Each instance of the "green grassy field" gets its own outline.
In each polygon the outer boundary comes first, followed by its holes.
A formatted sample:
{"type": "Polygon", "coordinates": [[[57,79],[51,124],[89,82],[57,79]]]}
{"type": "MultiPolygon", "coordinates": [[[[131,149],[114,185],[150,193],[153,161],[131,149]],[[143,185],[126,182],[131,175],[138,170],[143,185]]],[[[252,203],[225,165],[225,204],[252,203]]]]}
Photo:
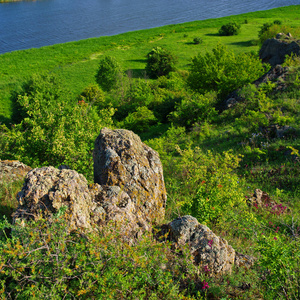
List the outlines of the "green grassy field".
{"type": "Polygon", "coordinates": [[[96,38],[61,44],[34,49],[13,52],[0,55],[0,122],[10,123],[12,104],[10,98],[11,91],[17,89],[31,74],[46,71],[57,73],[68,89],[75,95],[79,93],[89,84],[95,82],[94,76],[96,72],[99,60],[102,55],[110,55],[116,57],[126,70],[132,70],[134,76],[143,76],[145,65],[145,55],[155,46],[161,46],[171,50],[178,58],[178,68],[188,70],[191,58],[200,52],[209,51],[219,42],[226,45],[236,53],[258,51],[257,34],[262,24],[275,20],[281,20],[283,24],[298,28],[300,24],[300,6],[291,6],[274,9],[215,19],[211,19],[161,27],[157,28],[126,33],[114,36],[96,38]],[[229,21],[235,21],[241,24],[241,32],[238,36],[221,37],[217,34],[220,27],[229,21]],[[193,44],[194,37],[200,37],[204,42],[198,45],[193,44]]]}

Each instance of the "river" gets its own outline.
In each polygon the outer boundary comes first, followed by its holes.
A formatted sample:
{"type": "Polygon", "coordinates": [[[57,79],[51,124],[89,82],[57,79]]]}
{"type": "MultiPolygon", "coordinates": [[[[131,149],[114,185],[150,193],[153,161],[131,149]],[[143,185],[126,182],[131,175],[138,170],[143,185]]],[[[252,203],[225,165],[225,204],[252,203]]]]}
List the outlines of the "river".
{"type": "Polygon", "coordinates": [[[166,25],[226,16],[260,10],[264,10],[284,6],[300,4],[298,0],[212,0],[208,1],[200,0],[103,0],[38,0],[7,3],[0,3],[0,53],[31,48],[38,48],[43,46],[107,35],[113,35],[129,31],[151,28],[166,25]]]}

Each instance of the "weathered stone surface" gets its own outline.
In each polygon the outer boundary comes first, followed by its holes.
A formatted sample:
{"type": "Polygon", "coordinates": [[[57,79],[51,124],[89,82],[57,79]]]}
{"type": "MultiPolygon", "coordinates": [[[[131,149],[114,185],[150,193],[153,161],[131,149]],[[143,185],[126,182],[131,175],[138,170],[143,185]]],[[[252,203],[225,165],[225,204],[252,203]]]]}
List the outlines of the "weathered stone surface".
{"type": "Polygon", "coordinates": [[[234,264],[238,267],[243,267],[247,269],[248,269],[253,266],[257,258],[247,255],[237,252],[235,252],[235,259],[234,264]]]}
{"type": "Polygon", "coordinates": [[[35,219],[41,216],[50,216],[57,211],[63,206],[67,207],[66,213],[67,213],[70,230],[78,228],[86,228],[90,227],[90,208],[92,203],[87,182],[83,175],[79,174],[75,170],[64,169],[60,170],[53,167],[44,167],[31,170],[26,176],[22,190],[18,195],[19,206],[17,210],[14,214],[14,220],[21,219],[35,219]]]}
{"type": "Polygon", "coordinates": [[[165,211],[166,193],[164,182],[162,165],[161,164],[158,153],[143,143],[138,136],[131,131],[121,129],[111,130],[104,127],[96,140],[94,152],[94,181],[100,185],[117,186],[129,196],[135,206],[137,215],[148,223],[152,223],[154,220],[158,222],[163,219],[165,211]]]}
{"type": "Polygon", "coordinates": [[[280,39],[273,38],[271,39],[267,39],[263,44],[259,52],[259,55],[263,62],[267,62],[273,67],[284,62],[286,54],[287,55],[291,55],[292,53],[298,56],[300,55],[300,40],[296,41],[291,41],[290,37],[286,36],[288,38],[284,39],[281,36],[280,39]]]}
{"type": "Polygon", "coordinates": [[[22,180],[24,179],[26,175],[31,169],[32,168],[16,160],[0,160],[0,180],[4,180],[4,179],[9,181],[22,180]]]}
{"type": "Polygon", "coordinates": [[[166,225],[164,230],[169,229],[169,239],[174,242],[180,245],[188,244],[191,252],[194,258],[194,263],[204,270],[204,268],[212,274],[222,274],[231,271],[235,258],[235,250],[229,245],[227,241],[214,234],[207,226],[199,224],[196,218],[189,216],[184,216],[176,219],[166,225]]]}
{"type": "Polygon", "coordinates": [[[114,186],[101,186],[98,184],[94,184],[89,187],[92,198],[91,215],[91,219],[92,223],[98,226],[106,225],[109,221],[121,225],[120,230],[124,237],[134,238],[146,230],[150,230],[151,228],[147,222],[140,216],[139,216],[134,203],[126,192],[122,191],[120,187],[114,186]]]}
{"type": "Polygon", "coordinates": [[[272,207],[277,204],[275,201],[273,201],[267,193],[259,189],[255,189],[254,194],[253,193],[252,197],[248,198],[247,203],[248,201],[248,205],[250,205],[258,207],[272,207]]]}

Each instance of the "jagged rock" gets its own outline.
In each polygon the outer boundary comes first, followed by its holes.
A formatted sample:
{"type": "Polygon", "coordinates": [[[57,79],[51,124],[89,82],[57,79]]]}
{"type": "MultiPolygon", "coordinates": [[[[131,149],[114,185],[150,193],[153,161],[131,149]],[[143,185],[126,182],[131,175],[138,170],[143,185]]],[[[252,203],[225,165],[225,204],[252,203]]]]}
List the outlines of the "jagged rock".
{"type": "Polygon", "coordinates": [[[166,196],[162,167],[158,153],[153,150],[142,142],[138,136],[131,131],[122,129],[111,130],[107,128],[103,128],[95,142],[95,147],[93,155],[94,159],[94,181],[100,185],[119,186],[122,191],[126,192],[134,204],[136,209],[136,213],[141,220],[151,223],[154,221],[158,222],[162,220],[165,212],[166,196]]]}
{"type": "Polygon", "coordinates": [[[249,198],[248,198],[247,202],[249,206],[250,205],[258,207],[272,207],[277,204],[276,202],[272,200],[268,194],[259,189],[255,189],[253,196],[249,198]]]}
{"type": "Polygon", "coordinates": [[[90,227],[90,208],[92,203],[87,181],[82,175],[73,170],[65,169],[60,170],[53,167],[44,167],[31,170],[25,177],[25,182],[21,191],[18,195],[19,206],[13,216],[15,221],[19,219],[36,219],[42,216],[46,216],[51,218],[51,215],[59,210],[63,206],[67,206],[66,214],[70,230],[78,228],[86,228],[90,227]]]}
{"type": "Polygon", "coordinates": [[[199,223],[196,218],[187,215],[187,216],[180,217],[165,225],[163,235],[167,231],[169,231],[168,239],[178,245],[184,245],[188,244],[191,252],[194,258],[194,263],[200,267],[202,271],[204,268],[212,274],[223,274],[227,272],[231,272],[235,259],[235,250],[230,246],[226,240],[216,235],[206,226],[199,223]]]}
{"type": "Polygon", "coordinates": [[[19,180],[23,180],[28,172],[32,169],[28,166],[16,160],[0,160],[0,179],[1,181],[5,179],[5,180],[12,181],[19,180]]]}
{"type": "Polygon", "coordinates": [[[147,222],[138,216],[135,205],[127,193],[121,190],[121,188],[116,186],[101,186],[98,184],[93,184],[89,187],[92,198],[91,215],[91,219],[92,223],[98,226],[106,225],[109,221],[120,225],[120,230],[124,237],[133,238],[138,237],[142,232],[146,230],[150,230],[151,228],[147,222]]]}
{"type": "Polygon", "coordinates": [[[298,56],[300,55],[300,40],[296,41],[292,41],[291,42],[290,37],[286,36],[288,38],[286,39],[282,39],[282,37],[279,39],[274,38],[270,39],[267,39],[263,44],[259,52],[259,57],[263,60],[261,61],[265,62],[269,63],[273,67],[284,62],[286,55],[291,55],[292,53],[298,56]]]}
{"type": "Polygon", "coordinates": [[[237,252],[235,252],[235,259],[234,264],[238,267],[243,267],[247,269],[248,269],[253,266],[257,258],[247,255],[237,252]]]}

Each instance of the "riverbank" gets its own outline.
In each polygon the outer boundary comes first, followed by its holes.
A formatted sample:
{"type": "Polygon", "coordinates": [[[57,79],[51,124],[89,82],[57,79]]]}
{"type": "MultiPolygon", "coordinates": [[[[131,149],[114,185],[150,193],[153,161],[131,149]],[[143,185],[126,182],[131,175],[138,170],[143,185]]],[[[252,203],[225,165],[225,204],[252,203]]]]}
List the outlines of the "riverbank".
{"type": "Polygon", "coordinates": [[[71,91],[74,95],[78,95],[87,85],[95,81],[94,77],[101,57],[106,54],[116,57],[125,70],[130,71],[135,77],[143,74],[145,67],[145,56],[154,46],[160,46],[171,50],[178,58],[178,69],[188,70],[191,58],[201,52],[209,51],[218,43],[222,43],[236,53],[249,52],[257,52],[259,48],[258,43],[258,32],[264,23],[280,20],[284,24],[294,27],[300,27],[299,15],[300,11],[300,6],[289,6],[265,11],[261,11],[222,18],[171,25],[150,29],[125,33],[120,35],[95,38],[34,49],[13,52],[0,55],[0,88],[2,97],[0,105],[0,122],[9,123],[12,111],[11,92],[19,87],[24,80],[32,74],[45,71],[54,73],[60,76],[66,88],[71,91]],[[241,32],[238,36],[220,37],[217,32],[223,24],[234,21],[241,24],[241,32]],[[197,37],[203,41],[200,45],[195,45],[192,40],[197,37]]]}

